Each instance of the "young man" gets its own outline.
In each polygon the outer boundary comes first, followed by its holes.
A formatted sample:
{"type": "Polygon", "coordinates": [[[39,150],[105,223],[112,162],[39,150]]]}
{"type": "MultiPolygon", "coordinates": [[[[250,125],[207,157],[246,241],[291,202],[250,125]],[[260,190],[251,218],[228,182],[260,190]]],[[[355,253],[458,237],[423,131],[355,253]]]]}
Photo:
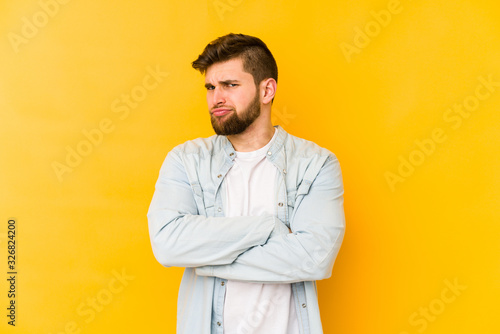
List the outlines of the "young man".
{"type": "Polygon", "coordinates": [[[208,109],[216,135],[189,141],[174,148],[167,156],[162,166],[148,214],[151,243],[156,259],[163,265],[185,267],[178,298],[177,332],[189,334],[238,334],[242,333],[297,334],[322,333],[315,280],[329,278],[344,235],[343,187],[340,167],[337,159],[331,152],[313,143],[293,136],[271,123],[271,108],[277,85],[277,67],[273,55],[259,38],[238,34],[229,34],[209,43],[192,66],[205,75],[208,109]]]}

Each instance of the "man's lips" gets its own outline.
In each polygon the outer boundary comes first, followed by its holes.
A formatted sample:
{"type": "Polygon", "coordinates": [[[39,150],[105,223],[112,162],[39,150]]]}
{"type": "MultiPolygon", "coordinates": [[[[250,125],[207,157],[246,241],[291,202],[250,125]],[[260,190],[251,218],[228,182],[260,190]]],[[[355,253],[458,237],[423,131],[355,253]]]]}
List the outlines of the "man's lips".
{"type": "Polygon", "coordinates": [[[229,108],[214,108],[216,109],[212,109],[212,115],[217,116],[223,116],[231,112],[233,110],[229,108]]]}

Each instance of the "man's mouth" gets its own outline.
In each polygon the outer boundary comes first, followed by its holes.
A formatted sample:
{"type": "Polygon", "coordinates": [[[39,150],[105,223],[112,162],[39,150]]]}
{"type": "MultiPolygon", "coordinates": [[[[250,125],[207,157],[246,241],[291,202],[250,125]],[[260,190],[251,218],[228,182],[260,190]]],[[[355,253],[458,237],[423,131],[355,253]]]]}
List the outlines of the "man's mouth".
{"type": "Polygon", "coordinates": [[[216,109],[212,109],[211,114],[212,112],[212,115],[220,117],[221,116],[223,116],[231,112],[233,110],[229,108],[214,108],[216,109]]]}

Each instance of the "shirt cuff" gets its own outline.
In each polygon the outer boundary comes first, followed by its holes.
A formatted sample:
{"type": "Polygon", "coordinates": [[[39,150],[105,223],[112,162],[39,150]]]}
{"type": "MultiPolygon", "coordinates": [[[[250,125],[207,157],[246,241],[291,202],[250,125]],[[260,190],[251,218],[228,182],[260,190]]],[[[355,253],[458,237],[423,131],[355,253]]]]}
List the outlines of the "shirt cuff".
{"type": "Polygon", "coordinates": [[[213,273],[213,266],[207,265],[208,266],[204,266],[195,268],[195,273],[200,276],[214,276],[213,273]]]}
{"type": "Polygon", "coordinates": [[[280,218],[274,217],[275,223],[274,229],[272,231],[269,237],[270,238],[282,235],[286,235],[290,233],[290,232],[289,228],[279,219],[280,218]]]}

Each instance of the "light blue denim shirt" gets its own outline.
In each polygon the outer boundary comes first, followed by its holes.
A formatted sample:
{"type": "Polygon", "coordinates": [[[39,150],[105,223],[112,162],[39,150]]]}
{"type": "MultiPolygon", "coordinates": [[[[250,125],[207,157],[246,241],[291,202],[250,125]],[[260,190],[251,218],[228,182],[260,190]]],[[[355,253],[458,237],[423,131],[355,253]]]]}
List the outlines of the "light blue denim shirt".
{"type": "Polygon", "coordinates": [[[301,334],[322,334],[322,329],[315,281],[329,278],[343,239],[345,228],[345,220],[343,206],[343,185],[339,162],[333,153],[309,141],[292,136],[277,125],[278,133],[271,144],[266,156],[280,172],[276,180],[276,209],[274,215],[233,217],[225,217],[225,177],[234,162],[235,150],[226,136],[215,136],[192,140],[178,146],[169,152],[162,166],[148,214],[150,237],[155,258],[164,266],[186,267],[179,290],[177,312],[177,333],[190,334],[222,334],[225,283],[228,279],[267,283],[291,283],[301,334]]]}

